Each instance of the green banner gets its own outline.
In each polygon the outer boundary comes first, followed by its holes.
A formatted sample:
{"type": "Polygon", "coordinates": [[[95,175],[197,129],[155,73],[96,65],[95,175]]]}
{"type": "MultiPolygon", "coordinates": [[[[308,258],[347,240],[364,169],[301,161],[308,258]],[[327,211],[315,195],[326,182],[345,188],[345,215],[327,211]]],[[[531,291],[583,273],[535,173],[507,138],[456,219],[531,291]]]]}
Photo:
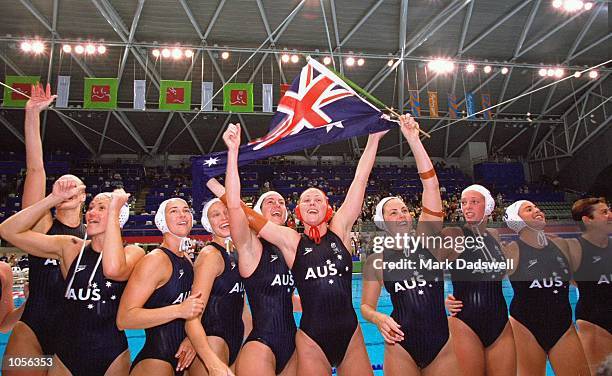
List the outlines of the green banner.
{"type": "Polygon", "coordinates": [[[254,103],[253,98],[253,83],[228,83],[223,87],[224,101],[224,111],[233,112],[253,112],[254,103]]]}
{"type": "MultiPolygon", "coordinates": [[[[29,96],[31,95],[31,85],[35,84],[40,81],[40,76],[6,76],[6,84],[11,87],[29,96]]],[[[23,108],[28,100],[28,98],[19,93],[4,87],[3,106],[6,107],[16,107],[23,108]]]]}
{"type": "Polygon", "coordinates": [[[117,108],[118,78],[85,78],[84,89],[84,103],[83,107],[89,109],[113,109],[117,108]]]}
{"type": "Polygon", "coordinates": [[[160,89],[159,108],[169,110],[182,110],[186,111],[190,110],[191,102],[191,91],[192,81],[165,80],[160,80],[160,89]]]}

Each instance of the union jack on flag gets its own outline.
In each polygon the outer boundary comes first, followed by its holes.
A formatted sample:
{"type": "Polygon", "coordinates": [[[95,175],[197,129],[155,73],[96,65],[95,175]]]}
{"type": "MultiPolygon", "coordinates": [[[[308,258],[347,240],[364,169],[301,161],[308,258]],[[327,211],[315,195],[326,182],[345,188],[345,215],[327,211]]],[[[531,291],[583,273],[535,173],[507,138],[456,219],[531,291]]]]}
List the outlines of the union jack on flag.
{"type": "Polygon", "coordinates": [[[267,135],[251,142],[254,151],[272,145],[284,137],[297,134],[305,128],[314,129],[325,127],[327,132],[336,127],[343,128],[342,123],[335,121],[322,110],[325,106],[355,94],[352,90],[337,82],[331,77],[316,70],[313,64],[309,63],[303,68],[299,77],[281,99],[277,108],[277,114],[281,115],[282,119],[267,135]]]}
{"type": "MultiPolygon", "coordinates": [[[[389,129],[398,123],[391,120],[378,109],[360,96],[338,76],[316,60],[310,58],[277,105],[277,110],[270,123],[269,133],[240,147],[239,164],[242,165],[273,156],[288,154],[297,151],[389,129]]],[[[196,210],[205,195],[203,188],[208,179],[225,173],[228,152],[224,151],[193,158],[192,162],[194,207],[196,210]]]]}

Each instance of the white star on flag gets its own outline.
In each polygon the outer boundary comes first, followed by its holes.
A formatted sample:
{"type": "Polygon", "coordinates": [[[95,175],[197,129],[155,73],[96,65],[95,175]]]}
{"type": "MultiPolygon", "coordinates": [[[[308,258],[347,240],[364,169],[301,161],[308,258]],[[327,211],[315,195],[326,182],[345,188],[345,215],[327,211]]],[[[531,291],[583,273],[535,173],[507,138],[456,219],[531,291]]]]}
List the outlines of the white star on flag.
{"type": "Polygon", "coordinates": [[[112,283],[108,281],[106,283],[106,287],[109,288],[111,287],[112,283]]]}
{"type": "Polygon", "coordinates": [[[329,283],[330,285],[334,283],[334,281],[333,280],[329,280],[329,283]]]}
{"type": "Polygon", "coordinates": [[[337,255],[337,258],[340,260],[342,260],[342,255],[337,255]]]}
{"type": "Polygon", "coordinates": [[[553,292],[554,294],[558,294],[558,290],[554,290],[553,292]]]}
{"type": "Polygon", "coordinates": [[[87,308],[91,310],[92,308],[93,310],[93,304],[88,304],[87,308]]]}
{"type": "Polygon", "coordinates": [[[326,128],[326,133],[328,133],[335,127],[342,128],[342,129],[344,128],[341,121],[339,122],[337,122],[331,123],[325,126],[326,128]]]}
{"type": "Polygon", "coordinates": [[[326,260],[326,262],[328,265],[331,264],[331,260],[327,259],[329,260],[326,260]]]}
{"type": "Polygon", "coordinates": [[[111,297],[111,300],[115,300],[116,298],[115,294],[114,296],[113,294],[111,297]]]}
{"type": "Polygon", "coordinates": [[[93,289],[97,288],[97,283],[94,282],[92,285],[92,288],[95,288],[93,289]]]}
{"type": "Polygon", "coordinates": [[[419,290],[418,293],[419,295],[423,295],[424,293],[424,291],[423,290],[419,290]]]}
{"type": "Polygon", "coordinates": [[[209,167],[210,167],[217,164],[219,160],[219,158],[217,157],[212,157],[206,160],[205,160],[204,164],[205,164],[209,167]]]}

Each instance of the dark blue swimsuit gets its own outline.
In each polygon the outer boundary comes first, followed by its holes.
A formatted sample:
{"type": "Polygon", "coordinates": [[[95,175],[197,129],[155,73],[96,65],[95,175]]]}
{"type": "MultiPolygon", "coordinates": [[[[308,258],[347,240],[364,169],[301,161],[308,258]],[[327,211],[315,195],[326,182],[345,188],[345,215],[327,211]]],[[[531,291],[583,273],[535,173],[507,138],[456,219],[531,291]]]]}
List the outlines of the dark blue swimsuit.
{"type": "Polygon", "coordinates": [[[352,258],[339,237],[329,230],[322,237],[319,245],[302,233],[292,270],[301,300],[303,312],[300,324],[300,329],[318,344],[332,366],[337,366],[342,362],[352,337],[358,326],[357,316],[352,304],[352,258]]]}
{"type": "MultiPolygon", "coordinates": [[[[503,269],[480,269],[467,268],[450,270],[453,284],[453,294],[456,299],[463,302],[463,307],[456,317],[466,323],[480,339],[485,348],[493,344],[503,331],[508,321],[508,311],[502,288],[502,281],[507,271],[503,269]]],[[[506,259],[500,246],[493,236],[485,232],[483,239],[485,247],[481,248],[477,246],[467,247],[458,258],[470,263],[481,261],[486,262],[504,262],[506,259]]],[[[475,233],[463,227],[463,235],[465,239],[476,238],[475,233]]]]}
{"type": "MultiPolygon", "coordinates": [[[[31,328],[40,343],[43,354],[52,356],[56,351],[54,344],[60,334],[57,325],[49,325],[49,323],[55,323],[61,320],[62,311],[61,311],[64,292],[65,287],[59,260],[42,258],[29,254],[29,296],[25,303],[25,308],[20,320],[31,328]]],[[[55,218],[47,235],[71,235],[83,239],[86,229],[83,224],[75,228],[65,225],[55,218]]]]}
{"type": "Polygon", "coordinates": [[[579,293],[579,298],[576,308],[576,319],[588,321],[612,333],[612,241],[608,241],[608,248],[602,248],[595,245],[580,236],[579,240],[582,247],[582,258],[580,266],[574,274],[574,279],[578,285],[579,293]]]}
{"type": "Polygon", "coordinates": [[[296,326],[293,315],[292,297],[294,288],[294,281],[293,276],[286,264],[282,254],[278,248],[261,238],[262,252],[258,266],[249,277],[244,279],[245,286],[253,319],[253,328],[246,341],[258,341],[268,346],[272,351],[275,357],[277,374],[282,372],[295,350],[295,342],[296,326]]]}
{"type": "Polygon", "coordinates": [[[228,346],[229,352],[229,361],[228,365],[232,365],[235,361],[242,344],[244,335],[244,324],[242,318],[244,307],[244,288],[242,280],[239,273],[237,256],[236,252],[227,253],[224,247],[216,243],[211,243],[219,252],[223,258],[224,262],[224,271],[215,279],[202,319],[202,324],[206,332],[207,336],[216,336],[222,338],[228,346]]]}
{"type": "MultiPolygon", "coordinates": [[[[146,329],[146,340],[144,346],[132,363],[132,370],[138,362],[147,359],[158,359],[170,363],[176,376],[184,373],[176,371],[178,360],[175,355],[181,343],[186,338],[185,319],[176,319],[165,324],[146,329]]],[[[176,304],[180,304],[187,299],[190,294],[193,281],[193,266],[187,255],[180,257],[166,248],[160,247],[159,249],[163,251],[169,259],[172,264],[172,273],[170,278],[165,284],[154,291],[145,304],[143,308],[150,309],[160,308],[176,304]]]]}
{"type": "Polygon", "coordinates": [[[56,343],[58,356],[71,373],[76,376],[84,375],[91,376],[104,374],[116,358],[129,348],[125,333],[117,328],[116,319],[119,303],[127,282],[120,282],[108,279],[104,277],[100,253],[95,252],[89,244],[84,249],[82,257],[77,268],[77,257],[71,265],[66,278],[66,286],[70,281],[72,276],[75,275],[68,297],[64,299],[62,314],[60,321],[62,335],[56,343]]]}
{"type": "Polygon", "coordinates": [[[564,255],[551,240],[543,249],[537,249],[520,240],[517,241],[519,248],[519,262],[516,270],[510,277],[511,283],[514,290],[514,296],[510,306],[510,312],[511,316],[525,326],[533,335],[544,351],[548,354],[550,350],[572,325],[572,314],[569,299],[569,282],[571,278],[571,273],[569,265],[564,255]]]}
{"type": "Polygon", "coordinates": [[[434,268],[437,261],[427,249],[419,248],[413,253],[394,250],[385,250],[383,254],[384,262],[397,262],[403,259],[413,261],[415,267],[383,272],[385,290],[389,292],[393,308],[391,316],[400,326],[405,335],[403,340],[399,344],[405,349],[415,362],[418,367],[422,369],[431,364],[448,341],[449,337],[448,321],[444,305],[444,279],[443,270],[434,268]]]}

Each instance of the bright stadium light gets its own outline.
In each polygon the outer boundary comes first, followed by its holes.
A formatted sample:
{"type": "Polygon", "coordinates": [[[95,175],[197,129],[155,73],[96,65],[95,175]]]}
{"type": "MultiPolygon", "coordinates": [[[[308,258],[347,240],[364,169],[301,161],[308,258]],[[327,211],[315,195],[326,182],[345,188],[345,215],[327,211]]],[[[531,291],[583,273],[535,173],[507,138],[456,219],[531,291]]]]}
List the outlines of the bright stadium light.
{"type": "Polygon", "coordinates": [[[32,46],[30,42],[26,41],[25,41],[21,43],[20,47],[23,52],[30,52],[32,50],[32,46]]]}

